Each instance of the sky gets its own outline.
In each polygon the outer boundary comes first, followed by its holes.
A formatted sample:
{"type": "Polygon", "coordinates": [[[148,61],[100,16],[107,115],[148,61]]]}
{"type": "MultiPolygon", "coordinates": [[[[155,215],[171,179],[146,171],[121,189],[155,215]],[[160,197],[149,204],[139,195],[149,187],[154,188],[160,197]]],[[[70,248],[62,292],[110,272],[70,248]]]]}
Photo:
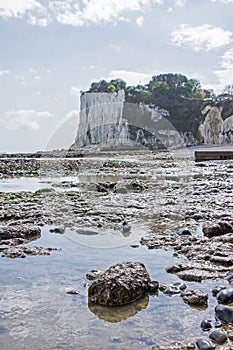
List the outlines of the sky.
{"type": "Polygon", "coordinates": [[[146,84],[155,74],[166,73],[181,73],[190,78],[196,78],[200,80],[202,87],[221,92],[226,85],[233,83],[233,0],[0,0],[0,152],[29,152],[51,148],[65,148],[73,143],[78,123],[80,91],[85,91],[94,80],[121,78],[129,85],[146,84]],[[62,129],[70,130],[69,137],[62,137],[62,129]]]}

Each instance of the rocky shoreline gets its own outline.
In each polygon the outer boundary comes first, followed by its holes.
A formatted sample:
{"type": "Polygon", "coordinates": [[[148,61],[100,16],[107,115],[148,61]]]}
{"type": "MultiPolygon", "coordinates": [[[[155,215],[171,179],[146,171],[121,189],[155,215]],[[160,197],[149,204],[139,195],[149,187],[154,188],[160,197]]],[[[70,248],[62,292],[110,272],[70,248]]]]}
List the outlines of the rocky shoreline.
{"type": "MultiPolygon", "coordinates": [[[[233,204],[232,182],[233,162],[211,162],[195,164],[191,153],[185,152],[184,156],[178,156],[171,152],[158,152],[138,151],[137,153],[117,152],[108,153],[108,158],[102,153],[67,159],[30,159],[22,156],[17,159],[6,157],[0,159],[0,178],[31,177],[41,177],[44,182],[48,176],[75,176],[80,177],[79,181],[62,181],[58,184],[48,182],[48,187],[31,192],[0,192],[0,249],[3,256],[16,258],[34,254],[51,254],[56,248],[45,248],[24,244],[38,237],[41,226],[50,225],[55,233],[64,233],[67,228],[79,234],[97,234],[101,230],[111,229],[120,234],[130,235],[134,224],[143,223],[145,228],[137,241],[151,249],[164,249],[174,251],[174,256],[182,257],[183,261],[167,268],[168,273],[176,274],[181,280],[200,282],[206,279],[229,284],[233,269],[232,249],[233,245],[233,204]],[[27,234],[33,232],[37,235],[27,234]]],[[[195,349],[195,345],[200,349],[214,349],[213,345],[200,342],[197,344],[183,344],[178,343],[164,347],[155,347],[152,349],[195,349]]],[[[231,327],[227,326],[228,342],[220,349],[232,349],[231,327]]]]}

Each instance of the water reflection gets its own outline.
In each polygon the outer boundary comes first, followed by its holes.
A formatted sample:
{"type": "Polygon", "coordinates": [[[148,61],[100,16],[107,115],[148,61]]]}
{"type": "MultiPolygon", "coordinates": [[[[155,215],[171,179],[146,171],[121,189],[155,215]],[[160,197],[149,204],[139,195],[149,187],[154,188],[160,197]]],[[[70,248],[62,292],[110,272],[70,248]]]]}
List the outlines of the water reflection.
{"type": "Polygon", "coordinates": [[[72,241],[85,246],[103,248],[119,247],[131,244],[135,242],[138,242],[142,234],[145,230],[145,226],[136,222],[129,226],[129,230],[123,230],[119,224],[113,228],[106,229],[102,227],[93,229],[88,227],[84,227],[80,228],[76,227],[73,229],[66,228],[64,235],[72,241]]]}
{"type": "Polygon", "coordinates": [[[107,321],[113,323],[117,323],[127,319],[135,315],[139,312],[144,309],[146,309],[149,304],[149,296],[145,296],[141,298],[132,303],[128,304],[124,306],[113,306],[111,307],[107,306],[103,306],[91,304],[89,302],[88,306],[91,312],[95,314],[99,319],[107,321]]]}

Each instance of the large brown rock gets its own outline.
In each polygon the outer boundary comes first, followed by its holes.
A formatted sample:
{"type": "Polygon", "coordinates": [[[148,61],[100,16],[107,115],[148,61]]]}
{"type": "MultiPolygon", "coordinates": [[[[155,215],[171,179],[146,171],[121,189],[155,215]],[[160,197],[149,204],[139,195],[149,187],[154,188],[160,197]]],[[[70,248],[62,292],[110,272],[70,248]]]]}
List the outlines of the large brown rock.
{"type": "Polygon", "coordinates": [[[204,235],[210,238],[215,236],[219,236],[224,235],[228,233],[233,232],[233,228],[231,224],[227,222],[217,222],[219,223],[211,224],[205,224],[203,227],[203,231],[204,235]]]}
{"type": "Polygon", "coordinates": [[[110,306],[123,305],[130,303],[134,301],[149,292],[150,277],[143,263],[137,262],[123,262],[110,267],[90,284],[88,291],[88,295],[89,303],[93,303],[99,305],[106,305],[110,306]]]}

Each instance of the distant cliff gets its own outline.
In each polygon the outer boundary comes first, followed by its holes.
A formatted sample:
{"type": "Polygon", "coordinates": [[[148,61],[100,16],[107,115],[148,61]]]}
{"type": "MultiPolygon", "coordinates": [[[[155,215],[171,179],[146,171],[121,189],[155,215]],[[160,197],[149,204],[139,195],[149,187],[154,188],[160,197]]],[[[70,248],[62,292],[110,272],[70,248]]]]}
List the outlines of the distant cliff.
{"type": "Polygon", "coordinates": [[[194,145],[202,143],[208,144],[233,143],[233,100],[216,101],[203,99],[191,99],[182,97],[168,100],[164,104],[157,106],[142,102],[132,103],[125,93],[123,89],[113,92],[85,92],[81,94],[80,115],[80,120],[77,134],[75,142],[75,146],[79,148],[93,147],[108,148],[125,148],[148,147],[154,149],[194,145]]]}

